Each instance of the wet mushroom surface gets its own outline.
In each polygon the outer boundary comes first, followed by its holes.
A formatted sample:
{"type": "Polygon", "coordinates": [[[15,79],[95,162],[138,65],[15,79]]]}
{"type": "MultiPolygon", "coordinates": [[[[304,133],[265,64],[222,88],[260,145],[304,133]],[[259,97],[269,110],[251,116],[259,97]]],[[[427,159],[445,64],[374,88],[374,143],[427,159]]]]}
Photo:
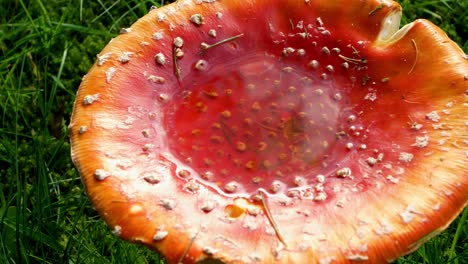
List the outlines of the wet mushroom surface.
{"type": "Polygon", "coordinates": [[[468,203],[468,188],[468,64],[466,54],[438,28],[426,20],[418,20],[399,29],[401,9],[397,3],[388,0],[344,1],[295,1],[265,0],[249,1],[183,0],[151,11],[109,43],[97,57],[96,63],[84,78],[78,92],[70,127],[73,160],[81,174],[89,197],[100,214],[117,235],[123,239],[143,244],[162,253],[169,263],[193,263],[213,258],[227,263],[385,263],[410,252],[445,228],[468,203]]]}

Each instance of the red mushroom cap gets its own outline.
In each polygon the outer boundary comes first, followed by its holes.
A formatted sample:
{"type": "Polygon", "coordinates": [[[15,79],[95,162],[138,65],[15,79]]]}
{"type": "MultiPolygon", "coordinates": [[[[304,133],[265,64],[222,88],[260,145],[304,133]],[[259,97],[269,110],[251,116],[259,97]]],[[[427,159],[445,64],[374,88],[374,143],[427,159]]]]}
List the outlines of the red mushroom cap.
{"type": "Polygon", "coordinates": [[[228,263],[342,263],[356,261],[375,263],[387,262],[412,251],[429,238],[443,230],[468,203],[468,118],[468,64],[466,54],[438,28],[426,20],[418,20],[399,29],[401,9],[397,3],[387,0],[304,0],[291,1],[271,0],[183,0],[152,11],[110,42],[98,56],[96,63],[84,78],[78,92],[70,127],[73,160],[81,175],[93,205],[116,234],[123,239],[143,244],[164,254],[169,263],[191,263],[212,258],[228,263]]]}

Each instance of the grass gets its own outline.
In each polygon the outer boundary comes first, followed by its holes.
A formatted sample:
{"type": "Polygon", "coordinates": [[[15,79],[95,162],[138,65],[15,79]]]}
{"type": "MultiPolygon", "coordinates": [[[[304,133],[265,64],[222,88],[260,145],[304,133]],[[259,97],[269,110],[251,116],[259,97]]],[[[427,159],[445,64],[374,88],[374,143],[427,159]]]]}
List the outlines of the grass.
{"type": "MultiPolygon", "coordinates": [[[[99,0],[95,1],[49,0],[0,0],[0,253],[0,263],[163,263],[162,258],[143,247],[121,241],[112,234],[94,211],[85,194],[79,176],[71,163],[67,127],[76,91],[81,79],[95,60],[95,56],[122,27],[128,27],[138,18],[147,13],[151,5],[160,5],[162,1],[129,0],[125,1],[99,0]]],[[[414,253],[400,259],[395,263],[468,263],[468,238],[467,210],[444,232],[431,240],[414,253]]],[[[426,17],[441,26],[467,52],[468,42],[461,36],[467,36],[468,3],[455,0],[414,1],[403,0],[405,23],[419,17],[426,17]]]]}

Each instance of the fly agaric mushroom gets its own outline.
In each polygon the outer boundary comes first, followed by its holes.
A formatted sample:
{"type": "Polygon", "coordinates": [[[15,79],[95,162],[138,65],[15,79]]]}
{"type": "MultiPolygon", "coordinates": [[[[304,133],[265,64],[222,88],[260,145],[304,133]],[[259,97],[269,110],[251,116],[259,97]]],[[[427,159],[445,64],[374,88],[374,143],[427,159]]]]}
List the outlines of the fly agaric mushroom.
{"type": "Polygon", "coordinates": [[[143,244],[164,254],[169,263],[191,263],[213,258],[228,263],[344,263],[356,261],[375,263],[387,262],[414,250],[429,238],[443,230],[467,204],[468,194],[467,148],[468,144],[467,95],[468,63],[465,53],[438,28],[426,20],[418,20],[399,29],[401,7],[391,0],[318,0],[310,1],[252,0],[248,1],[182,0],[150,12],[106,46],[79,88],[70,127],[73,160],[82,176],[88,195],[98,212],[120,238],[143,244]]]}

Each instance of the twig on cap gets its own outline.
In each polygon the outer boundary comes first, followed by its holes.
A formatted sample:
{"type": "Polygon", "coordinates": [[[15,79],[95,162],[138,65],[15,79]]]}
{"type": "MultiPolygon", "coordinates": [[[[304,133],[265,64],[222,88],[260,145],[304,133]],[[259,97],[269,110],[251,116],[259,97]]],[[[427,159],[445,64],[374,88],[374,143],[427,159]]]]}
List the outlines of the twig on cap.
{"type": "Polygon", "coordinates": [[[285,247],[287,247],[287,245],[282,234],[281,233],[278,226],[273,217],[269,209],[268,205],[264,196],[263,192],[260,191],[259,193],[260,195],[260,199],[262,203],[262,205],[265,211],[265,213],[271,224],[276,234],[276,235],[282,244],[284,244],[285,247]]]}
{"type": "Polygon", "coordinates": [[[237,35],[227,38],[215,43],[210,45],[211,44],[202,43],[201,47],[201,51],[198,53],[200,54],[209,49],[226,43],[237,39],[243,36],[244,34],[242,33],[238,35],[237,35]]]}

